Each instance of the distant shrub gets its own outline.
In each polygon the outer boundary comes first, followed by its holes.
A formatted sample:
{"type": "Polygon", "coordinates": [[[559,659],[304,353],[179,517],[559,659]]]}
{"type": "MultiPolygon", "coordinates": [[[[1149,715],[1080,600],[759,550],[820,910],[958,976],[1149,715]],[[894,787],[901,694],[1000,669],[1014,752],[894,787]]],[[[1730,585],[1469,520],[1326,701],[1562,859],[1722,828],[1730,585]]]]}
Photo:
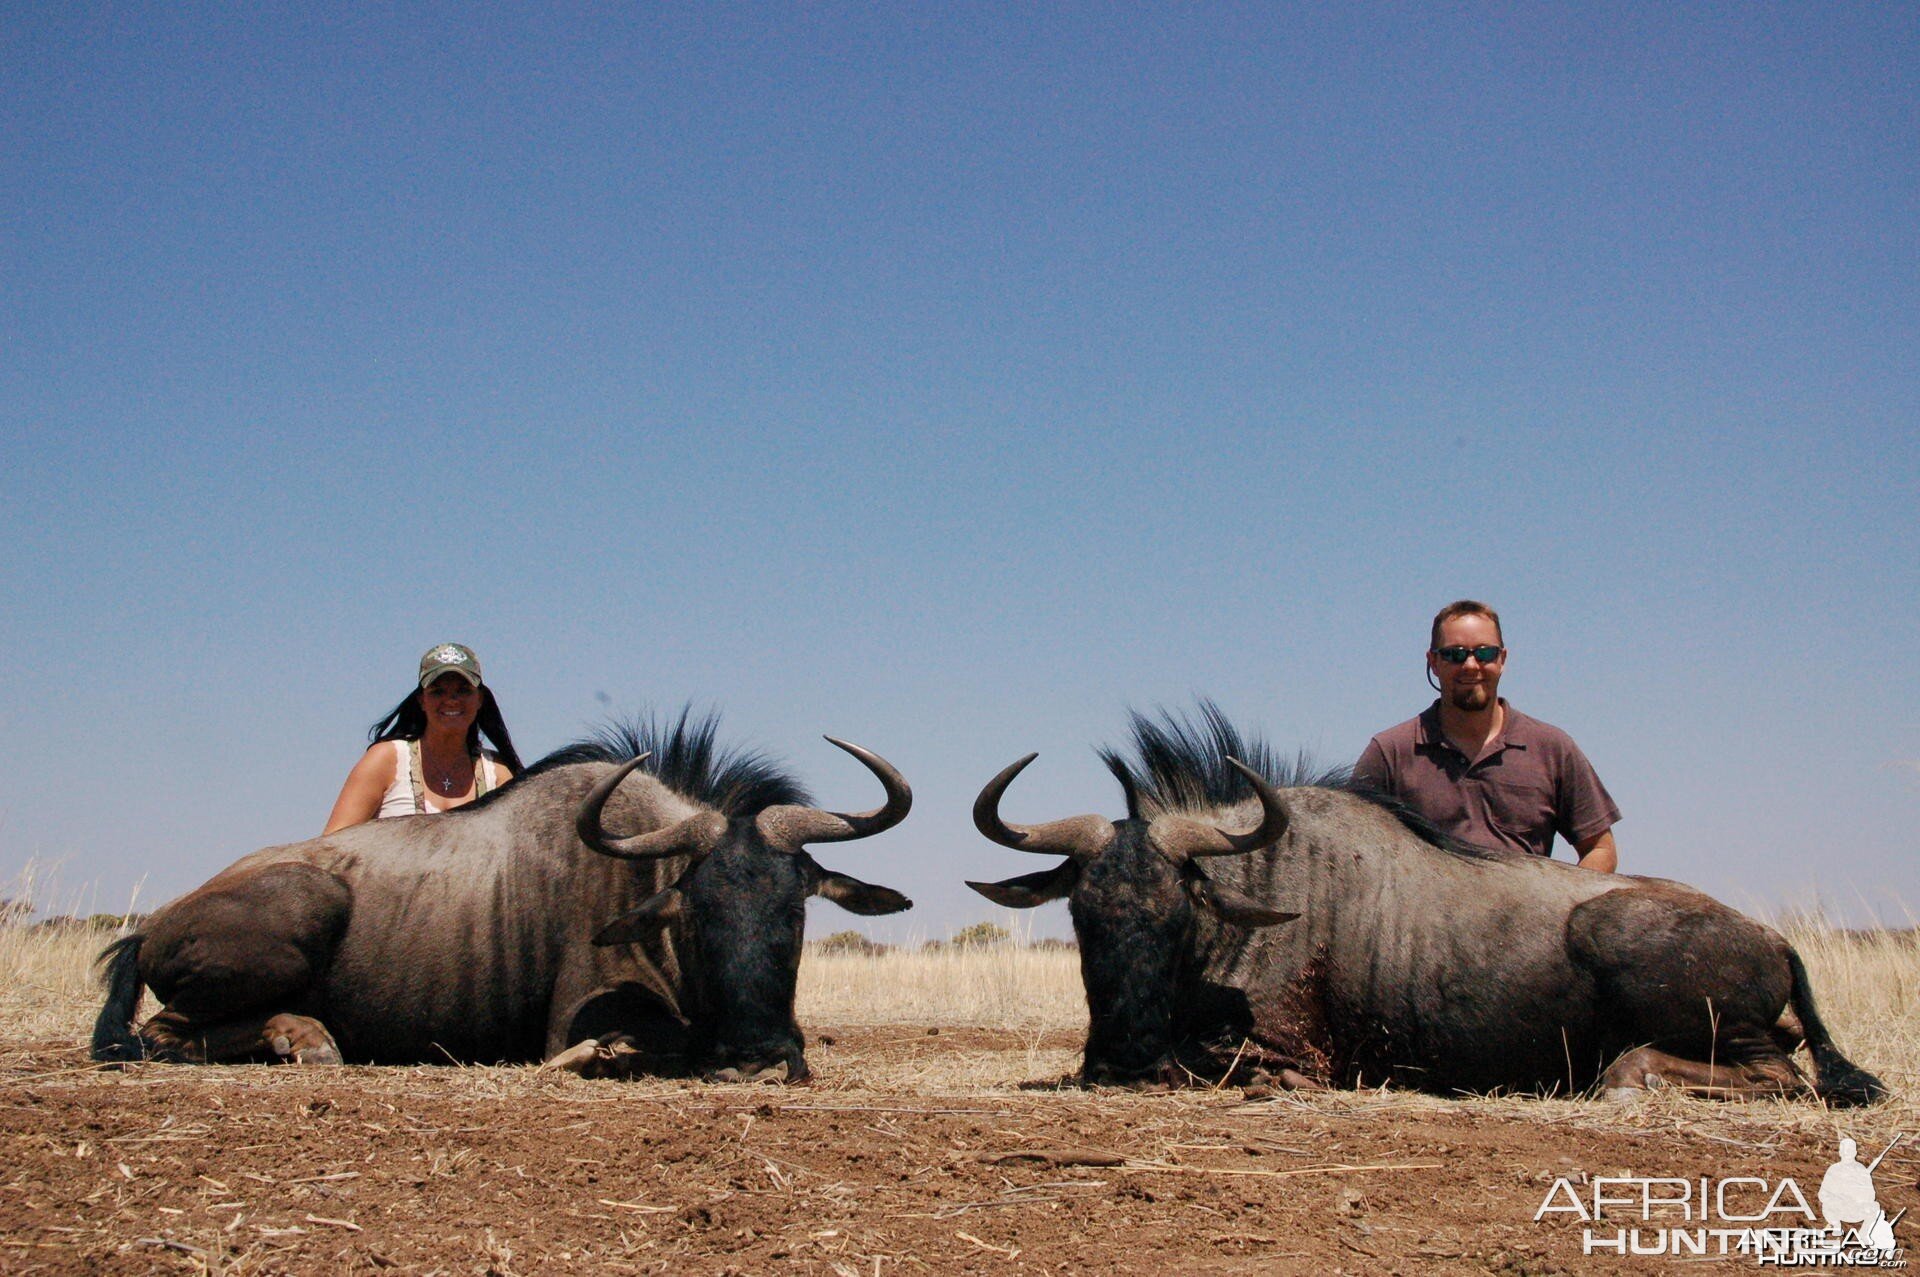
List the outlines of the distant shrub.
{"type": "Polygon", "coordinates": [[[130,931],[140,930],[149,915],[139,914],[95,913],[84,920],[86,925],[97,930],[117,930],[123,927],[130,931]]]}
{"type": "Polygon", "coordinates": [[[823,953],[875,955],[887,952],[890,947],[850,929],[827,936],[816,942],[816,948],[823,953]]]}
{"type": "Polygon", "coordinates": [[[139,929],[148,915],[135,914],[97,913],[84,918],[67,915],[55,915],[47,917],[34,924],[37,929],[61,931],[76,931],[87,930],[108,932],[119,931],[123,926],[129,931],[139,929]]]}
{"type": "Polygon", "coordinates": [[[945,940],[931,939],[921,945],[922,952],[935,953],[950,949],[981,949],[1005,945],[1016,946],[1033,951],[1058,952],[1077,952],[1078,946],[1074,939],[1045,938],[1020,941],[1006,928],[990,922],[980,922],[961,929],[945,940]]]}
{"type": "Polygon", "coordinates": [[[983,921],[961,929],[953,934],[949,943],[955,948],[980,948],[1006,944],[1012,940],[1011,931],[995,923],[983,921]]]}

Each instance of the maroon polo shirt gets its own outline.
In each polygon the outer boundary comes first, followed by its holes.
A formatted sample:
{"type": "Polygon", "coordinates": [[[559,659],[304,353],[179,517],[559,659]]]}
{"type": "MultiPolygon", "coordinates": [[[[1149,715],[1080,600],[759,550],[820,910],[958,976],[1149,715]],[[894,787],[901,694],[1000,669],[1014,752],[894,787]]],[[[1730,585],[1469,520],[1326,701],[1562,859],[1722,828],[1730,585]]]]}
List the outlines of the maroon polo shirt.
{"type": "Polygon", "coordinates": [[[1487,848],[1550,856],[1555,832],[1572,844],[1606,831],[1621,818],[1619,811],[1583,753],[1564,731],[1515,711],[1503,698],[1505,725],[1474,759],[1469,759],[1446,738],[1440,726],[1438,700],[1418,716],[1372,737],[1353,770],[1356,781],[1402,800],[1456,839],[1487,848]]]}

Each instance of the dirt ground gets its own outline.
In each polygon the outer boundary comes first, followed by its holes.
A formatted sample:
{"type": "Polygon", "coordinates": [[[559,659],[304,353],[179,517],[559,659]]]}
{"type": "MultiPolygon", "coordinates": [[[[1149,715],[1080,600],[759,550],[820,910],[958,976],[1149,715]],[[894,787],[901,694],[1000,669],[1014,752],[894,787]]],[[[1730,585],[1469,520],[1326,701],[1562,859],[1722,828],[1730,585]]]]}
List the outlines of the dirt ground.
{"type": "MultiPolygon", "coordinates": [[[[1637,1108],[1557,1101],[1449,1101],[1390,1093],[1248,1096],[1238,1089],[1154,1095],[1048,1088],[1074,1061],[1077,1042],[1065,1036],[894,1026],[813,1031],[814,1084],[802,1087],[594,1081],[522,1068],[141,1067],[101,1073],[73,1043],[7,1043],[0,1057],[0,1273],[762,1273],[1031,1272],[1332,1273],[1661,1271],[1675,1260],[1582,1256],[1580,1223],[1564,1213],[1532,1222],[1556,1176],[1794,1177],[1811,1198],[1843,1132],[1859,1134],[1864,1157],[1883,1143],[1867,1123],[1805,1105],[1715,1105],[1661,1096],[1637,1108]],[[953,1086],[954,1060],[1006,1084],[953,1086]]],[[[1902,1144],[1875,1175],[1888,1210],[1920,1202],[1914,1144],[1902,1144]]]]}

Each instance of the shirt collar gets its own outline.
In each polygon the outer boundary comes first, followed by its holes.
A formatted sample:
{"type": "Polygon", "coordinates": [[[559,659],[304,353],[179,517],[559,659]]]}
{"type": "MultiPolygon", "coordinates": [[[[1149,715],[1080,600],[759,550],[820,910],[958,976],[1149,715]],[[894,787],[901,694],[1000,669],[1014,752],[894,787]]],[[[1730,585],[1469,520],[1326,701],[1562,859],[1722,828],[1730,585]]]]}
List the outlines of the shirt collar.
{"type": "MultiPolygon", "coordinates": [[[[1494,743],[1496,749],[1509,748],[1526,749],[1529,744],[1531,720],[1514,709],[1505,698],[1501,697],[1498,701],[1506,713],[1501,731],[1494,743]]],[[[1439,745],[1452,748],[1440,725],[1440,699],[1436,700],[1417,717],[1416,744],[1428,746],[1439,745]]]]}

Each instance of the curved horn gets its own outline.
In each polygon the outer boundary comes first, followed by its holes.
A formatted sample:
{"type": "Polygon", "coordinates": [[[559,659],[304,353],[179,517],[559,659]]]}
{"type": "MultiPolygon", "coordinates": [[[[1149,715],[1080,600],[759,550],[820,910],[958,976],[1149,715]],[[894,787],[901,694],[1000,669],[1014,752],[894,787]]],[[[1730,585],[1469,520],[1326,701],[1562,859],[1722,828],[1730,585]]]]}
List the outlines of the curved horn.
{"type": "Polygon", "coordinates": [[[1186,817],[1168,815],[1156,819],[1150,828],[1150,839],[1167,855],[1176,860],[1199,857],[1243,854],[1274,844],[1287,832],[1289,817],[1282,799],[1266,779],[1237,759],[1229,757],[1225,760],[1248,780],[1260,801],[1263,815],[1260,824],[1249,832],[1236,834],[1186,817]]]}
{"type": "Polygon", "coordinates": [[[1031,826],[1013,825],[1003,821],[997,812],[1002,796],[1013,780],[1038,756],[1030,753],[1003,770],[988,783],[977,798],[973,811],[975,825],[982,835],[995,842],[1014,849],[1044,854],[1065,855],[1077,861],[1093,860],[1115,837],[1113,822],[1094,813],[1031,826]]]}
{"type": "Polygon", "coordinates": [[[575,825],[578,836],[587,847],[603,855],[630,860],[649,860],[679,855],[704,856],[725,831],[725,818],[712,811],[701,811],[661,829],[633,837],[617,838],[608,836],[601,824],[602,811],[606,802],[623,781],[649,757],[651,753],[642,753],[604,776],[586,796],[578,810],[575,825]]]}
{"type": "Polygon", "coordinates": [[[801,805],[781,805],[767,808],[755,820],[756,826],[772,848],[796,854],[805,844],[859,839],[878,834],[900,823],[911,809],[912,791],[900,773],[884,759],[863,747],[828,736],[828,742],[858,759],[875,775],[885,790],[886,800],[882,807],[863,813],[841,814],[801,805]]]}

